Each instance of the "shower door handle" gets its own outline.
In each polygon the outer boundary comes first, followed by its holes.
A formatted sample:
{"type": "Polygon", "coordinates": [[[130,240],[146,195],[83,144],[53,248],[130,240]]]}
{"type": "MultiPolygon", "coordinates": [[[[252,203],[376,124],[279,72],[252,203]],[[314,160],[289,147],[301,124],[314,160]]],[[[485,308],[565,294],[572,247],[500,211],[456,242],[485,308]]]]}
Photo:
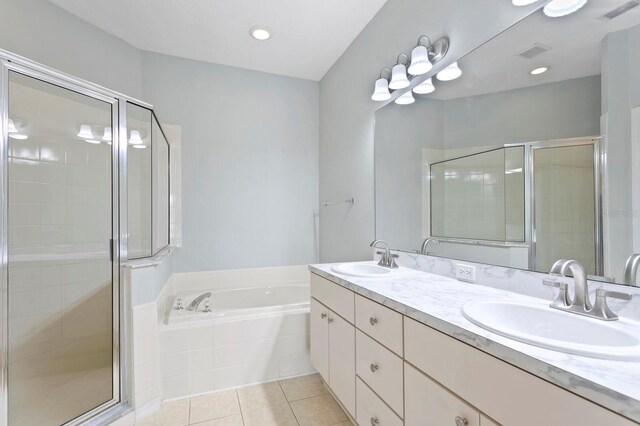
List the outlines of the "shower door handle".
{"type": "Polygon", "coordinates": [[[113,252],[114,248],[114,239],[110,239],[109,242],[109,257],[111,262],[115,261],[114,260],[113,252]]]}

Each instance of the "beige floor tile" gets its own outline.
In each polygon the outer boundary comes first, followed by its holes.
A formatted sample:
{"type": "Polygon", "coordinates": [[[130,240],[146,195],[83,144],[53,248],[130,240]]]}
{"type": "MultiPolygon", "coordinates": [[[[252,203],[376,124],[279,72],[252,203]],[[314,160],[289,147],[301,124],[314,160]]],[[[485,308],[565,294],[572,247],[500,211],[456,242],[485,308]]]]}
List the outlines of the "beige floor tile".
{"type": "Polygon", "coordinates": [[[304,376],[280,381],[280,384],[288,401],[293,401],[317,396],[327,394],[328,392],[321,379],[319,374],[314,374],[312,375],[304,376]]]}
{"type": "Polygon", "coordinates": [[[289,404],[285,402],[284,404],[266,406],[254,409],[246,410],[243,408],[242,412],[245,426],[298,426],[298,423],[289,404]]]}
{"type": "Polygon", "coordinates": [[[188,398],[180,400],[162,403],[162,404],[158,412],[147,418],[143,419],[135,425],[146,426],[187,426],[189,423],[189,408],[190,402],[188,398]]]}
{"type": "Polygon", "coordinates": [[[288,403],[281,388],[277,381],[238,389],[238,395],[242,411],[268,407],[288,403]]]}
{"type": "Polygon", "coordinates": [[[238,415],[235,415],[208,421],[196,424],[192,423],[192,425],[197,426],[242,426],[244,425],[242,417],[239,413],[238,415]]]}
{"type": "Polygon", "coordinates": [[[354,424],[349,421],[345,421],[345,422],[338,423],[334,425],[330,425],[333,426],[354,426],[354,424]]]}
{"type": "Polygon", "coordinates": [[[234,390],[228,390],[199,396],[191,398],[191,402],[190,423],[193,424],[234,415],[240,414],[240,408],[236,391],[234,390]]]}
{"type": "Polygon", "coordinates": [[[330,394],[310,398],[291,402],[291,406],[300,425],[303,426],[330,426],[349,420],[330,394]]]}

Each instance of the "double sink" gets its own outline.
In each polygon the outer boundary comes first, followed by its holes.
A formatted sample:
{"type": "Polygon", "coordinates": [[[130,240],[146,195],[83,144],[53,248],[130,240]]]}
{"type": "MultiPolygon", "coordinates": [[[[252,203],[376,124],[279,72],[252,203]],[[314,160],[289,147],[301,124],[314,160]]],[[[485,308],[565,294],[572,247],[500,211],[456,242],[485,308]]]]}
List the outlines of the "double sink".
{"type": "MultiPolygon", "coordinates": [[[[590,357],[614,360],[635,361],[640,360],[640,323],[623,318],[613,321],[605,321],[552,308],[547,301],[535,301],[531,298],[522,298],[522,300],[484,300],[470,301],[464,305],[461,312],[467,320],[482,328],[507,338],[551,350],[590,357]]],[[[364,278],[392,278],[403,272],[403,268],[391,269],[379,266],[374,262],[343,263],[332,267],[332,271],[341,275],[364,278]]]]}

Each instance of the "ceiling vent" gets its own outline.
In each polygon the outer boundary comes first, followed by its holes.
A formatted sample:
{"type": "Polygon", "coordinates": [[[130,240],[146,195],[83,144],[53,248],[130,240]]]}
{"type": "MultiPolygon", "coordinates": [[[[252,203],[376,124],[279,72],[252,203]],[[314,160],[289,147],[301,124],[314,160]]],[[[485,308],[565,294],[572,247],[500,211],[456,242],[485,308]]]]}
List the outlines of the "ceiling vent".
{"type": "Polygon", "coordinates": [[[523,58],[531,59],[551,49],[550,47],[545,46],[537,43],[535,44],[519,54],[518,56],[525,57],[523,58]]]}
{"type": "Polygon", "coordinates": [[[640,0],[633,0],[615,9],[600,17],[601,20],[611,20],[619,16],[640,5],[640,0]]]}

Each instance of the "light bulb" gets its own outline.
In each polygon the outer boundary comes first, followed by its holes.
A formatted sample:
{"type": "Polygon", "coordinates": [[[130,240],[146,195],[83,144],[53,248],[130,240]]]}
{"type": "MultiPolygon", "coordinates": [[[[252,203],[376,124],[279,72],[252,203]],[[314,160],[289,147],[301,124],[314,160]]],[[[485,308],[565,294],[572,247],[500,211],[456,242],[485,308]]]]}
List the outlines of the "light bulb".
{"type": "Polygon", "coordinates": [[[389,91],[388,83],[387,79],[383,78],[379,78],[375,83],[375,89],[371,99],[375,101],[385,101],[391,98],[391,95],[389,91]]]}
{"type": "Polygon", "coordinates": [[[543,10],[545,15],[549,17],[560,17],[568,15],[575,12],[583,7],[587,2],[587,0],[553,0],[545,5],[543,10]]]}
{"type": "Polygon", "coordinates": [[[412,91],[407,91],[395,100],[395,103],[399,105],[406,105],[411,104],[415,102],[415,99],[412,94],[412,91]]]}
{"type": "Polygon", "coordinates": [[[462,75],[462,71],[459,67],[457,61],[456,61],[441,71],[436,76],[438,80],[443,81],[449,81],[454,80],[458,78],[462,75]]]}
{"type": "Polygon", "coordinates": [[[408,87],[410,83],[407,77],[405,64],[398,64],[393,67],[392,72],[392,78],[389,84],[389,88],[394,90],[401,89],[408,87]]]}
{"type": "Polygon", "coordinates": [[[130,134],[130,138],[128,142],[131,145],[142,145],[143,143],[140,133],[138,130],[131,130],[130,134]]]}
{"type": "Polygon", "coordinates": [[[102,139],[103,141],[108,142],[112,141],[112,131],[111,127],[105,127],[102,139]]]}
{"type": "Polygon", "coordinates": [[[8,121],[8,133],[18,133],[18,131],[13,120],[14,119],[9,118],[8,121]]]}
{"type": "Polygon", "coordinates": [[[434,67],[429,60],[428,51],[426,47],[422,45],[418,45],[412,50],[411,57],[411,63],[408,69],[409,74],[414,75],[421,75],[427,73],[434,67]]]}
{"type": "Polygon", "coordinates": [[[427,94],[431,93],[436,90],[433,84],[432,79],[433,78],[429,78],[415,87],[413,88],[413,92],[417,94],[427,94]]]}
{"type": "Polygon", "coordinates": [[[93,130],[92,132],[91,126],[84,124],[80,126],[80,130],[77,135],[79,138],[87,140],[88,139],[94,139],[93,130]]]}

